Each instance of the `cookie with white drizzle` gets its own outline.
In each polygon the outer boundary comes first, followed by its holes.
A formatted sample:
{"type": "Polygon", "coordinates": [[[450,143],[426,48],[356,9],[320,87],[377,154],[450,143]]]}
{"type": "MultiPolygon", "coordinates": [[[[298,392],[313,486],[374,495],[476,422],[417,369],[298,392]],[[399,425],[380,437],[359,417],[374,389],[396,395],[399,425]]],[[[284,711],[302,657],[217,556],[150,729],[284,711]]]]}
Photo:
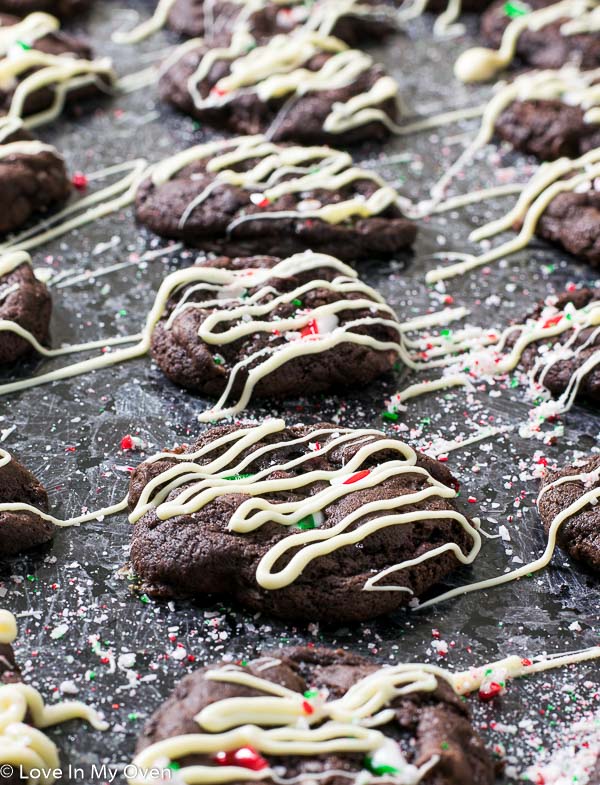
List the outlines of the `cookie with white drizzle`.
{"type": "Polygon", "coordinates": [[[539,512],[545,530],[547,534],[558,517],[569,513],[558,532],[557,542],[573,559],[585,563],[591,570],[600,575],[600,506],[597,501],[600,497],[600,455],[592,455],[556,471],[549,472],[542,481],[538,505],[539,512]]]}
{"type": "MultiPolygon", "coordinates": [[[[183,678],[165,703],[153,715],[140,738],[135,764],[140,772],[159,760],[181,762],[183,777],[194,765],[196,782],[245,783],[251,781],[274,785],[314,783],[337,785],[384,783],[435,785],[493,785],[494,763],[472,724],[468,708],[445,679],[417,665],[384,668],[367,659],[339,649],[297,647],[269,652],[240,666],[223,663],[201,669],[183,678]],[[239,714],[230,714],[237,705],[239,714]]],[[[147,782],[141,774],[128,780],[131,785],[147,782]]]]}
{"type": "MultiPolygon", "coordinates": [[[[27,331],[43,345],[48,342],[52,303],[50,294],[46,284],[36,278],[29,255],[23,252],[14,252],[0,255],[0,324],[12,323],[27,331]]],[[[0,330],[0,366],[10,364],[32,351],[31,343],[9,330],[0,330]]]]}
{"type": "Polygon", "coordinates": [[[71,103],[85,98],[108,93],[115,79],[110,61],[106,59],[93,60],[90,47],[81,39],[62,32],[57,18],[45,13],[33,13],[23,19],[0,13],[0,112],[7,116],[0,119],[0,125],[21,118],[26,118],[26,124],[32,125],[47,121],[57,116],[67,101],[71,103]]]}
{"type": "Polygon", "coordinates": [[[227,413],[227,405],[239,400],[244,407],[250,396],[285,398],[365,385],[393,368],[399,357],[398,346],[401,328],[393,311],[378,293],[361,282],[353,270],[332,257],[307,252],[284,260],[268,257],[223,258],[198,264],[189,270],[188,282],[174,290],[152,335],[151,354],[161,369],[174,382],[195,392],[211,396],[222,396],[215,409],[223,414],[227,413]]]}
{"type": "Polygon", "coordinates": [[[178,452],[159,455],[139,466],[131,477],[129,501],[133,526],[131,562],[147,593],[161,597],[228,594],[244,606],[284,618],[348,622],[369,619],[405,606],[463,563],[472,563],[482,545],[477,522],[471,521],[456,509],[457,484],[446,466],[375,430],[340,428],[332,425],[288,426],[281,420],[269,420],[258,426],[237,425],[214,428],[203,433],[193,445],[178,452]]]}
{"type": "MultiPolygon", "coordinates": [[[[572,385],[573,379],[578,378],[577,398],[595,405],[600,404],[600,289],[583,288],[572,292],[565,292],[540,304],[528,318],[543,328],[538,337],[524,348],[518,364],[530,373],[532,383],[556,397],[562,395],[572,385]],[[561,327],[561,322],[573,328],[552,336],[552,327],[561,327]],[[593,364],[596,357],[599,365],[592,366],[588,372],[580,375],[587,365],[593,364]],[[543,332],[550,333],[546,338],[543,332]]],[[[507,347],[511,349],[524,333],[520,330],[508,336],[507,347]]]]}
{"type": "Polygon", "coordinates": [[[136,215],[139,221],[161,236],[179,239],[190,245],[230,257],[263,254],[285,257],[308,248],[346,260],[390,256],[412,245],[416,236],[416,224],[402,216],[397,192],[374,172],[354,166],[350,155],[328,147],[279,146],[259,135],[204,144],[187,150],[157,165],[138,187],[136,195],[136,215]]]}
{"type": "Polygon", "coordinates": [[[347,651],[302,647],[267,652],[263,657],[236,665],[228,663],[202,669],[185,677],[148,723],[140,742],[128,785],[147,785],[153,781],[147,773],[155,766],[175,765],[183,781],[198,783],[237,783],[263,782],[267,785],[300,785],[308,782],[329,785],[392,785],[491,785],[495,780],[494,764],[472,725],[463,697],[477,690],[480,700],[488,701],[505,693],[511,680],[599,658],[600,647],[547,657],[511,656],[464,671],[452,671],[427,663],[402,663],[380,667],[347,651]]]}
{"type": "Polygon", "coordinates": [[[62,19],[66,19],[89,8],[92,4],[93,0],[0,0],[0,13],[10,14],[22,17],[34,12],[45,12],[56,16],[62,19]]]}
{"type": "MultiPolygon", "coordinates": [[[[46,705],[42,696],[35,688],[21,682],[18,667],[7,681],[0,679],[0,779],[4,785],[19,785],[24,782],[42,782],[46,785],[53,785],[57,778],[56,773],[60,766],[59,752],[56,746],[44,732],[46,728],[77,719],[85,721],[95,729],[103,731],[109,728],[98,712],[79,701],[66,701],[46,705]],[[46,772],[41,779],[35,775],[35,769],[46,772]]],[[[10,667],[14,662],[11,646],[17,637],[17,625],[15,617],[9,611],[0,609],[0,674],[2,667],[2,651],[10,650],[10,667]]]]}
{"type": "Polygon", "coordinates": [[[570,253],[594,267],[600,266],[600,192],[596,187],[597,179],[590,178],[589,187],[561,193],[551,202],[537,224],[536,231],[537,236],[548,241],[561,246],[570,253]]]}
{"type": "MultiPolygon", "coordinates": [[[[72,190],[63,158],[53,146],[31,139],[0,143],[0,235],[5,235],[22,227],[32,218],[42,215],[52,208],[59,206],[67,200],[72,190]]],[[[15,133],[10,138],[15,139],[15,133]]]]}
{"type": "MultiPolygon", "coordinates": [[[[588,72],[565,68],[560,71],[549,71],[547,81],[540,81],[540,73],[533,77],[538,80],[537,88],[533,86],[528,95],[514,101],[500,113],[495,123],[495,133],[503,140],[508,142],[521,151],[536,156],[542,161],[554,160],[563,156],[576,158],[600,146],[600,68],[588,72]]],[[[526,83],[522,76],[524,88],[526,83]]]]}
{"type": "Polygon", "coordinates": [[[290,35],[278,35],[256,48],[243,32],[224,48],[210,49],[199,39],[185,42],[164,64],[159,82],[159,91],[164,100],[203,123],[236,133],[253,134],[264,132],[274,141],[295,141],[308,144],[350,144],[366,141],[381,141],[389,136],[389,125],[398,120],[398,85],[368,54],[348,47],[339,39],[302,29],[290,35]]]}
{"type": "Polygon", "coordinates": [[[481,23],[481,31],[484,41],[491,48],[475,47],[462,53],[455,64],[455,75],[464,82],[488,81],[494,78],[504,69],[510,66],[555,69],[570,63],[585,69],[598,68],[600,64],[599,10],[594,0],[533,0],[529,2],[497,0],[484,14],[481,23]]]}
{"type": "MultiPolygon", "coordinates": [[[[49,542],[53,537],[55,529],[53,524],[39,516],[32,510],[17,509],[13,510],[5,508],[0,513],[0,558],[12,556],[49,542]]],[[[33,474],[9,453],[0,448],[0,505],[20,505],[25,504],[37,509],[44,513],[48,512],[48,500],[46,490],[33,474]]]]}
{"type": "Polygon", "coordinates": [[[335,36],[352,45],[384,37],[398,30],[397,17],[393,0],[314,0],[310,3],[299,0],[204,0],[159,0],[152,17],[141,22],[132,30],[118,30],[112,37],[119,43],[133,43],[144,39],[165,26],[187,37],[203,37],[209,46],[227,45],[235,33],[242,30],[258,43],[262,43],[277,34],[288,33],[301,26],[335,36]]]}

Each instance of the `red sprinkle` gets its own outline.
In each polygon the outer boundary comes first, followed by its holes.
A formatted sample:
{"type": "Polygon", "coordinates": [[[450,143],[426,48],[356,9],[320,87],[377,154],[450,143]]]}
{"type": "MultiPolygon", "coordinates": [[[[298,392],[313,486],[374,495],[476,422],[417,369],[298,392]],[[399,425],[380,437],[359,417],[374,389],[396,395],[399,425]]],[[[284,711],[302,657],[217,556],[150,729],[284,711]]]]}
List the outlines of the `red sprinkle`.
{"type": "Polygon", "coordinates": [[[81,172],[75,172],[72,177],[71,182],[74,187],[79,190],[86,190],[88,185],[88,179],[86,175],[81,172]]]}
{"type": "Polygon", "coordinates": [[[319,331],[317,322],[313,319],[313,320],[309,321],[307,325],[301,330],[301,337],[308,337],[312,335],[318,335],[319,331]]]}
{"type": "Polygon", "coordinates": [[[311,715],[314,713],[314,708],[310,703],[310,702],[305,700],[304,702],[303,700],[302,706],[303,710],[306,714],[311,715]]]}
{"type": "Polygon", "coordinates": [[[495,682],[491,682],[484,688],[482,687],[479,691],[478,696],[481,701],[486,702],[493,700],[496,697],[502,692],[502,687],[499,683],[495,682]]]}
{"type": "Polygon", "coordinates": [[[556,316],[552,317],[545,322],[543,326],[544,329],[549,328],[556,325],[557,324],[562,320],[563,316],[562,314],[557,314],[556,316]]]}
{"type": "Polygon", "coordinates": [[[243,747],[233,751],[220,752],[215,755],[214,759],[217,764],[221,766],[234,765],[254,771],[259,771],[268,768],[268,763],[253,747],[243,747]]]}
{"type": "Polygon", "coordinates": [[[531,666],[534,663],[528,658],[522,658],[521,661],[522,666],[527,667],[531,666]]]}
{"type": "Polygon", "coordinates": [[[370,474],[370,470],[362,470],[350,476],[350,477],[345,480],[343,484],[347,485],[348,484],[352,484],[364,478],[370,474]]]}
{"type": "Polygon", "coordinates": [[[122,438],[120,445],[122,450],[132,450],[134,446],[134,443],[131,435],[127,435],[122,438]]]}

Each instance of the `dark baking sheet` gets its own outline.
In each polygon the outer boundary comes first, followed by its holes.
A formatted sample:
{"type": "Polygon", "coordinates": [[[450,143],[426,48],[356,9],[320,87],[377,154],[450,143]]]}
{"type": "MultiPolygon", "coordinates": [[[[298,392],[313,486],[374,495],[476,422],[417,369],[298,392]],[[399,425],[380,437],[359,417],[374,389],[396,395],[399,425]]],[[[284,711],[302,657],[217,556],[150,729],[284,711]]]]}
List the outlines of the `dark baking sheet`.
{"type": "MultiPolygon", "coordinates": [[[[79,697],[103,709],[112,727],[105,735],[74,723],[50,732],[61,748],[63,765],[124,764],[131,760],[137,731],[182,675],[204,661],[247,656],[265,647],[304,642],[349,647],[383,663],[424,659],[459,668],[516,653],[526,655],[571,650],[598,643],[599,582],[557,552],[552,567],[527,580],[452,601],[422,613],[403,612],[353,629],[287,625],[261,616],[251,616],[217,600],[206,605],[145,603],[132,593],[121,569],[127,560],[129,525],[123,516],[59,532],[52,550],[1,567],[0,604],[18,613],[21,633],[17,650],[28,679],[51,700],[75,684],[79,697]],[[435,629],[450,648],[441,659],[433,648],[435,629]]],[[[64,517],[119,501],[127,492],[128,468],[150,452],[190,439],[199,429],[195,417],[208,404],[171,386],[146,359],[0,399],[1,445],[16,452],[49,488],[54,514],[64,517]],[[147,453],[121,453],[120,439],[131,432],[148,443],[147,453]]],[[[369,283],[382,290],[404,319],[441,306],[446,293],[471,309],[470,323],[501,327],[530,309],[531,302],[572,282],[593,281],[593,271],[538,243],[505,262],[431,290],[424,283],[424,273],[436,264],[427,257],[438,250],[472,250],[466,238],[473,227],[502,213],[512,201],[505,198],[425,221],[413,254],[389,263],[371,262],[358,267],[369,283]]],[[[485,529],[494,532],[501,523],[508,527],[513,541],[489,540],[475,566],[456,575],[455,583],[483,578],[530,560],[543,549],[544,540],[533,503],[538,485],[532,475],[538,449],[553,463],[599,447],[599,414],[578,405],[567,415],[565,436],[553,447],[521,439],[515,430],[451,454],[449,463],[468,494],[476,497],[485,529]]],[[[156,160],[211,135],[159,104],[151,88],[89,108],[78,118],[64,119],[39,133],[62,149],[72,170],[90,171],[140,155],[156,160]]],[[[566,726],[598,704],[599,666],[591,664],[513,684],[505,697],[493,706],[471,701],[479,728],[491,745],[503,744],[509,765],[503,783],[514,782],[539,749],[553,749],[566,726]]],[[[147,264],[54,290],[53,345],[137,332],[164,274],[192,258],[191,253],[170,252],[147,264]]],[[[490,88],[464,88],[451,79],[451,61],[473,37],[442,41],[431,38],[431,17],[411,23],[406,37],[398,37],[374,52],[397,76],[407,105],[420,114],[479,103],[490,88]]],[[[455,391],[415,399],[400,420],[400,436],[425,447],[489,424],[511,429],[528,411],[522,392],[498,384],[493,390],[455,391]]],[[[169,245],[137,228],[129,210],[91,225],[37,251],[34,265],[77,273],[96,270],[169,245]]],[[[476,120],[406,139],[393,139],[384,149],[356,152],[413,197],[426,195],[429,185],[458,154],[476,120]]],[[[286,406],[256,401],[248,415],[278,414],[291,421],[332,419],[345,425],[382,426],[381,411],[386,397],[412,380],[406,371],[397,377],[344,397],[292,401],[286,406]]],[[[102,1],[80,27],[90,33],[98,53],[111,53],[121,74],[138,70],[176,38],[165,32],[135,48],[110,45],[110,30],[133,23],[150,3],[102,1]]],[[[533,162],[489,146],[456,186],[462,191],[528,175],[533,162]]],[[[87,772],[85,782],[104,782],[87,772]]]]}

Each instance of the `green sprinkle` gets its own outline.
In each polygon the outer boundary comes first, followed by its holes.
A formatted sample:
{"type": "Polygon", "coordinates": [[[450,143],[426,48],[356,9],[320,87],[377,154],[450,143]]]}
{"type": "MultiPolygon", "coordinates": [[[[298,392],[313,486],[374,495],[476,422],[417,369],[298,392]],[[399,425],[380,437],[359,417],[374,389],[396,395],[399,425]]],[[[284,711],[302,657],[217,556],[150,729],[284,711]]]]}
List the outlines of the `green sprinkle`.
{"type": "Polygon", "coordinates": [[[520,2],[520,0],[509,0],[509,2],[506,2],[503,9],[505,14],[510,18],[516,18],[528,14],[531,10],[530,6],[523,2],[520,2]]]}
{"type": "Polygon", "coordinates": [[[370,772],[378,775],[393,774],[391,775],[399,774],[400,770],[393,766],[387,764],[383,764],[379,765],[373,763],[372,757],[367,757],[365,761],[365,765],[370,772]]]}
{"type": "Polygon", "coordinates": [[[146,604],[150,603],[150,599],[147,594],[146,595],[145,593],[140,596],[140,601],[145,604],[146,604]]]}
{"type": "Polygon", "coordinates": [[[301,307],[302,306],[302,302],[300,299],[296,298],[297,299],[292,300],[292,304],[297,307],[301,307]]]}
{"type": "Polygon", "coordinates": [[[316,528],[316,525],[312,514],[305,517],[298,521],[296,525],[298,529],[305,530],[310,530],[316,528]]]}
{"type": "Polygon", "coordinates": [[[310,699],[315,697],[319,694],[318,690],[314,689],[313,690],[309,690],[305,692],[304,691],[304,696],[306,699],[310,699]]]}
{"type": "Polygon", "coordinates": [[[182,767],[181,766],[179,763],[175,762],[170,762],[172,763],[169,763],[167,768],[177,771],[178,770],[182,767]]]}
{"type": "Polygon", "coordinates": [[[87,675],[88,680],[92,681],[95,680],[96,676],[96,674],[94,671],[90,671],[87,675]]]}
{"type": "Polygon", "coordinates": [[[399,414],[395,412],[386,410],[383,410],[381,414],[382,418],[388,420],[393,421],[397,421],[399,418],[399,414]]]}
{"type": "Polygon", "coordinates": [[[32,46],[24,41],[19,40],[16,42],[24,51],[28,51],[32,49],[32,46]]]}
{"type": "Polygon", "coordinates": [[[440,335],[445,337],[450,335],[451,334],[451,330],[449,329],[442,329],[444,330],[440,330],[440,335]]]}
{"type": "Polygon", "coordinates": [[[254,475],[250,473],[245,473],[243,474],[238,474],[230,476],[225,477],[226,480],[231,481],[232,481],[250,478],[254,475]]]}
{"type": "Polygon", "coordinates": [[[447,742],[443,742],[441,745],[441,749],[443,750],[447,750],[449,749],[449,745],[447,742]]]}
{"type": "Polygon", "coordinates": [[[128,719],[131,721],[136,721],[139,717],[139,715],[135,712],[131,712],[133,713],[128,714],[128,719]]]}
{"type": "Polygon", "coordinates": [[[36,582],[38,579],[33,575],[28,575],[27,578],[28,581],[32,582],[36,582]]]}
{"type": "Polygon", "coordinates": [[[118,311],[118,315],[122,317],[125,317],[127,314],[127,310],[125,309],[121,309],[118,311]]]}

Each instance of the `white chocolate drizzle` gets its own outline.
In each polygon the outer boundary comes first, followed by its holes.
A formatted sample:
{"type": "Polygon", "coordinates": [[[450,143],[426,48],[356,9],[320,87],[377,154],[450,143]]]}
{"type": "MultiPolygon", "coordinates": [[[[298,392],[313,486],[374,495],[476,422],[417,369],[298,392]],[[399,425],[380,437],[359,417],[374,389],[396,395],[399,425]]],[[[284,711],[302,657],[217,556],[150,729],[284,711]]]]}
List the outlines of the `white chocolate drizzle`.
{"type": "MultiPolygon", "coordinates": [[[[327,694],[315,689],[309,697],[252,674],[237,666],[225,666],[205,672],[205,679],[254,690],[260,695],[224,699],[206,706],[194,719],[200,732],[165,739],[153,744],[139,754],[133,762],[139,773],[128,779],[129,785],[145,785],[152,781],[142,771],[165,765],[191,755],[217,755],[251,745],[259,753],[271,756],[313,756],[321,754],[363,753],[368,757],[364,765],[379,763],[399,768],[394,774],[384,775],[383,781],[404,785],[415,785],[437,766],[440,759],[436,754],[418,769],[398,754],[400,747],[384,733],[385,726],[394,722],[393,702],[417,692],[433,693],[442,682],[446,684],[458,695],[464,695],[484,687],[493,678],[503,682],[600,657],[600,646],[550,658],[531,659],[514,655],[464,672],[453,672],[426,663],[406,663],[377,669],[351,686],[342,697],[328,701],[327,694]],[[305,711],[309,700],[311,711],[305,711]]],[[[290,785],[298,780],[284,778],[276,765],[272,768],[265,760],[265,768],[252,770],[239,765],[195,765],[178,769],[182,782],[197,785],[205,783],[272,780],[279,785],[290,785]]],[[[320,772],[309,777],[317,780],[335,775],[356,783],[374,784],[383,780],[365,768],[361,771],[320,772]]]]}
{"type": "MultiPolygon", "coordinates": [[[[586,491],[574,501],[558,513],[550,523],[546,548],[539,558],[516,569],[499,576],[453,589],[435,598],[420,604],[418,608],[425,608],[456,596],[498,586],[530,575],[548,566],[552,559],[556,548],[559,531],[564,524],[571,518],[589,505],[596,505],[600,497],[600,485],[586,491]]],[[[581,482],[589,485],[590,481],[598,483],[598,473],[594,472],[569,475],[546,485],[542,488],[538,496],[538,505],[540,498],[552,488],[567,482],[581,482]]]]}
{"type": "MultiPolygon", "coordinates": [[[[83,720],[98,730],[106,730],[108,725],[95,710],[80,702],[65,702],[50,706],[46,706],[40,693],[32,687],[19,683],[0,685],[0,764],[14,767],[18,772],[20,767],[26,776],[34,769],[45,770],[42,780],[35,779],[42,785],[51,785],[57,780],[52,772],[58,769],[60,765],[58,751],[54,743],[43,733],[43,729],[76,719],[83,720]]],[[[17,627],[14,615],[5,610],[0,610],[0,643],[11,643],[16,639],[17,627]]]]}
{"type": "MultiPolygon", "coordinates": [[[[573,66],[565,66],[561,69],[529,72],[519,76],[508,84],[502,85],[484,108],[480,128],[474,139],[431,190],[433,205],[437,205],[444,194],[448,186],[457,173],[474,158],[475,154],[492,140],[497,120],[505,109],[515,101],[546,100],[561,100],[570,106],[580,106],[585,112],[584,121],[590,125],[600,123],[600,88],[597,83],[600,79],[600,69],[582,71],[573,66]]],[[[464,197],[455,197],[460,201],[464,197]]]]}
{"type": "Polygon", "coordinates": [[[426,283],[436,283],[471,271],[511,255],[525,248],[533,237],[539,221],[554,198],[562,193],[580,191],[586,188],[593,189],[595,178],[600,177],[600,149],[595,149],[576,159],[561,158],[551,163],[543,164],[524,187],[513,209],[500,219],[489,223],[472,233],[470,239],[477,242],[505,231],[510,231],[515,223],[521,223],[521,229],[516,237],[478,256],[468,254],[461,262],[429,271],[426,276],[426,283]]]}
{"type": "Polygon", "coordinates": [[[511,20],[503,34],[500,48],[497,50],[480,47],[469,49],[461,54],[455,64],[455,74],[458,79],[466,83],[492,80],[499,71],[509,66],[515,56],[519,39],[525,30],[539,30],[562,19],[567,20],[561,28],[561,33],[566,36],[582,33],[591,33],[598,29],[598,10],[596,0],[561,0],[547,7],[519,16],[511,20]]]}

